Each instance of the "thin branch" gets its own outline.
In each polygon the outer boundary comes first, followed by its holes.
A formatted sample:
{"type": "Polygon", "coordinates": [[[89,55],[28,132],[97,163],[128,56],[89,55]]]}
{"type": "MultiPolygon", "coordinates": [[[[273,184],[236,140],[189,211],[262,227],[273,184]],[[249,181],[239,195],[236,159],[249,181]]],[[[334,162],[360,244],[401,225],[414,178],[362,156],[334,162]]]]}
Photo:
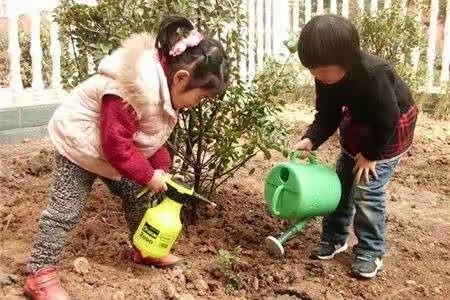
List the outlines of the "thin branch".
{"type": "Polygon", "coordinates": [[[202,166],[202,168],[208,167],[208,169],[210,165],[213,165],[216,166],[220,164],[218,163],[221,159],[220,157],[216,155],[212,155],[202,166]]]}
{"type": "Polygon", "coordinates": [[[218,169],[217,168],[214,170],[213,177],[211,180],[211,184],[210,189],[208,193],[208,197],[210,197],[211,196],[213,192],[215,187],[215,183],[217,179],[217,174],[218,169]]]}
{"type": "Polygon", "coordinates": [[[228,174],[228,176],[220,182],[217,186],[221,185],[223,183],[229,178],[232,176],[234,171],[241,167],[257,154],[258,153],[255,153],[250,156],[249,156],[240,163],[236,165],[230,169],[223,173],[218,176],[218,178],[222,177],[228,174]]]}
{"type": "Polygon", "coordinates": [[[166,144],[167,142],[168,147],[174,151],[183,161],[184,162],[189,165],[189,166],[193,168],[195,167],[194,163],[192,163],[189,159],[189,157],[178,148],[174,146],[171,142],[167,141],[166,144]]]}
{"type": "MultiPolygon", "coordinates": [[[[104,34],[100,31],[98,31],[92,28],[86,26],[81,22],[77,22],[77,27],[81,28],[87,31],[96,35],[101,35],[104,34]]],[[[92,22],[92,17],[91,20],[92,22]]]]}
{"type": "Polygon", "coordinates": [[[193,148],[193,144],[191,143],[192,131],[190,119],[190,113],[189,115],[189,121],[187,115],[182,114],[183,119],[185,127],[185,129],[183,130],[187,131],[187,139],[186,137],[187,145],[187,149],[190,149],[191,152],[193,148]]]}
{"type": "Polygon", "coordinates": [[[78,70],[80,70],[80,66],[78,61],[79,61],[78,57],[77,50],[75,47],[75,42],[71,31],[70,36],[70,38],[73,51],[75,60],[75,64],[76,64],[78,70]]]}
{"type": "Polygon", "coordinates": [[[195,178],[195,188],[199,189],[198,188],[200,185],[201,173],[202,169],[201,166],[201,162],[203,147],[203,135],[204,131],[203,124],[202,110],[202,106],[201,105],[198,107],[198,111],[199,117],[198,117],[200,125],[199,128],[200,128],[198,136],[197,151],[196,159],[195,178]]]}
{"type": "MultiPolygon", "coordinates": [[[[220,110],[220,109],[222,106],[220,103],[213,107],[214,108],[210,117],[207,123],[206,128],[210,128],[215,121],[220,110]]],[[[223,100],[223,97],[222,99],[219,100],[223,100]]]]}

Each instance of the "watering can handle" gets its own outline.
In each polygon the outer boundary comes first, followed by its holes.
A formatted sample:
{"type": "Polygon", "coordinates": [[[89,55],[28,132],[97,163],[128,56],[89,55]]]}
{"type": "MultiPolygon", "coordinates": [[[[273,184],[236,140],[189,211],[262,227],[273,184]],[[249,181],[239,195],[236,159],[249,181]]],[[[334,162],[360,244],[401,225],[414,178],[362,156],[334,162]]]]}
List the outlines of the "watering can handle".
{"type": "Polygon", "coordinates": [[[288,153],[288,159],[292,161],[298,161],[298,159],[302,157],[302,152],[307,153],[306,158],[308,158],[308,162],[311,164],[316,164],[318,161],[317,156],[315,152],[311,152],[303,151],[293,150],[288,153]]]}
{"type": "Polygon", "coordinates": [[[279,198],[281,192],[284,188],[284,185],[279,185],[276,189],[273,196],[273,202],[272,213],[278,216],[280,213],[278,209],[277,209],[279,198]]]}

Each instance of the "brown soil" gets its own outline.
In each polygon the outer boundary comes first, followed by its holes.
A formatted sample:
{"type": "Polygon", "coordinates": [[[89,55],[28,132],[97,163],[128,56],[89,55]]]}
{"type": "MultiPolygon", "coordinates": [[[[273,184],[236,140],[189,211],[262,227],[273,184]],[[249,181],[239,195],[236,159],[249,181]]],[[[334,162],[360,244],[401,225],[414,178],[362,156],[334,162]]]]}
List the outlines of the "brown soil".
{"type": "MultiPolygon", "coordinates": [[[[263,198],[263,185],[264,177],[272,165],[284,159],[277,154],[268,162],[258,156],[219,192],[215,199],[219,207],[215,209],[203,208],[198,225],[185,226],[183,234],[175,248],[175,253],[185,258],[184,264],[173,269],[161,270],[132,264],[127,257],[129,243],[119,200],[111,195],[100,182],[96,183],[82,221],[73,232],[60,261],[62,282],[76,299],[275,299],[348,299],[385,298],[450,299],[450,180],[450,141],[449,122],[432,121],[424,116],[419,124],[416,141],[409,155],[405,157],[389,189],[390,193],[388,218],[390,250],[385,259],[386,269],[373,281],[364,281],[353,278],[349,271],[352,256],[348,253],[326,262],[309,260],[308,255],[319,238],[320,228],[319,220],[312,221],[298,237],[288,243],[285,257],[281,259],[271,257],[263,247],[264,237],[280,232],[287,224],[268,215],[263,198]],[[90,264],[87,273],[77,272],[73,261],[80,257],[86,258],[90,264]],[[255,174],[247,175],[252,168],[256,168],[255,174]]],[[[37,220],[46,203],[51,183],[52,147],[45,141],[31,141],[18,145],[0,147],[0,299],[23,299],[22,288],[30,246],[37,229],[37,220]]],[[[331,164],[338,150],[335,139],[320,150],[321,159],[331,164]]]]}

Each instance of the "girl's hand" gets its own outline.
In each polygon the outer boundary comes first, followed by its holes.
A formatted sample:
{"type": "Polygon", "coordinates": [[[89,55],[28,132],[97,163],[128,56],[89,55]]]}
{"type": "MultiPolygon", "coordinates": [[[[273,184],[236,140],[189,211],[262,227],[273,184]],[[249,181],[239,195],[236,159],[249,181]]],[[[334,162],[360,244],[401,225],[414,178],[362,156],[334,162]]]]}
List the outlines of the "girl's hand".
{"type": "Polygon", "coordinates": [[[361,177],[364,176],[365,182],[367,184],[369,183],[369,179],[370,175],[371,172],[375,179],[379,179],[378,178],[376,171],[376,161],[371,161],[367,159],[360,153],[358,153],[355,157],[355,165],[353,169],[353,173],[356,174],[355,177],[355,184],[359,184],[361,180],[361,177]]]}
{"type": "Polygon", "coordinates": [[[167,173],[160,169],[156,169],[153,176],[147,185],[150,187],[153,192],[157,193],[161,193],[167,190],[167,186],[165,182],[168,175],[167,173]]]}

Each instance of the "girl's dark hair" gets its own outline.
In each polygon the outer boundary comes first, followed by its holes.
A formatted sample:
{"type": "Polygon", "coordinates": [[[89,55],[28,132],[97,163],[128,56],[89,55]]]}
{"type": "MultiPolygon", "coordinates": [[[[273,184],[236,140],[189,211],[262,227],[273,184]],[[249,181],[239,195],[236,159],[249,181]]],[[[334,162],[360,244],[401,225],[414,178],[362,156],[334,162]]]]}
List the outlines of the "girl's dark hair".
{"type": "Polygon", "coordinates": [[[339,65],[346,69],[350,69],[355,62],[359,61],[361,56],[360,51],[360,39],[356,28],[350,21],[343,17],[331,14],[327,14],[313,17],[305,26],[301,32],[298,42],[298,54],[301,61],[304,66],[309,69],[322,66],[333,65],[339,65]]]}
{"type": "Polygon", "coordinates": [[[228,66],[226,53],[220,42],[214,39],[204,36],[199,45],[193,47],[189,47],[181,54],[177,56],[171,56],[169,53],[175,44],[194,28],[193,24],[186,18],[178,16],[171,16],[165,18],[160,25],[156,40],[156,47],[162,56],[166,57],[169,67],[170,73],[173,73],[189,65],[191,70],[193,79],[191,83],[191,87],[202,87],[210,89],[216,89],[219,95],[225,91],[228,81],[228,66]]]}

